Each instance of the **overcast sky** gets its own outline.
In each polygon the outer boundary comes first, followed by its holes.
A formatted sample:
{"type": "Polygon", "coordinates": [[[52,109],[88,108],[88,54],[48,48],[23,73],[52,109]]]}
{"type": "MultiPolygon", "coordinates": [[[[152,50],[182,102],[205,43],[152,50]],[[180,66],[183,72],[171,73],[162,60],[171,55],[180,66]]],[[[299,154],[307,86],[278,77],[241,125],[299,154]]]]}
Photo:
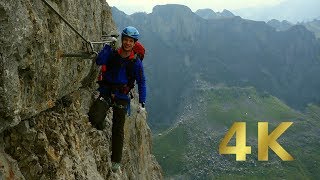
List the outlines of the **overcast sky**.
{"type": "Polygon", "coordinates": [[[131,14],[138,11],[141,12],[145,12],[150,13],[155,5],[172,4],[182,4],[188,6],[192,11],[196,11],[196,10],[205,8],[209,8],[215,11],[221,11],[224,9],[232,10],[251,7],[260,7],[276,5],[285,0],[106,0],[110,6],[114,6],[123,11],[127,14],[131,14]]]}

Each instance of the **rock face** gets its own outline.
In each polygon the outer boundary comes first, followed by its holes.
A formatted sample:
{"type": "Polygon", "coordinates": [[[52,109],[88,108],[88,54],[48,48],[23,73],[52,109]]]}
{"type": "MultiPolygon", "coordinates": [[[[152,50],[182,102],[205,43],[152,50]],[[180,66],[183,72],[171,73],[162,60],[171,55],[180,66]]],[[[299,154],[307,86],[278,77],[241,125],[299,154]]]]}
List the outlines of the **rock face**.
{"type": "MultiPolygon", "coordinates": [[[[1,23],[1,78],[0,98],[1,102],[0,109],[2,125],[0,132],[8,126],[16,125],[22,119],[29,118],[46,109],[53,107],[57,99],[59,99],[77,89],[83,85],[83,81],[88,75],[92,67],[93,62],[79,59],[64,59],[56,57],[60,51],[80,51],[83,47],[83,41],[64,23],[41,1],[2,1],[0,5],[1,23]]],[[[101,1],[95,0],[86,5],[81,4],[77,1],[56,1],[51,5],[67,18],[69,22],[75,26],[83,36],[90,40],[96,40],[100,38],[103,30],[108,32],[115,28],[111,22],[111,13],[103,8],[101,1]]]]}
{"type": "MultiPolygon", "coordinates": [[[[104,131],[98,131],[88,122],[87,113],[92,102],[96,76],[98,69],[93,60],[77,58],[61,58],[61,52],[75,52],[86,51],[87,45],[51,10],[46,6],[42,0],[36,1],[9,0],[0,2],[0,54],[1,58],[0,65],[0,179],[123,179],[162,179],[161,170],[151,153],[151,132],[146,123],[146,113],[136,114],[135,102],[132,103],[132,112],[125,125],[125,139],[122,172],[114,174],[110,171],[111,139],[111,118],[106,119],[109,125],[104,131]]],[[[90,41],[95,41],[100,39],[102,33],[109,33],[116,30],[112,18],[110,9],[103,0],[95,0],[85,3],[75,0],[62,1],[58,0],[47,1],[74,26],[84,38],[90,41]]]]}

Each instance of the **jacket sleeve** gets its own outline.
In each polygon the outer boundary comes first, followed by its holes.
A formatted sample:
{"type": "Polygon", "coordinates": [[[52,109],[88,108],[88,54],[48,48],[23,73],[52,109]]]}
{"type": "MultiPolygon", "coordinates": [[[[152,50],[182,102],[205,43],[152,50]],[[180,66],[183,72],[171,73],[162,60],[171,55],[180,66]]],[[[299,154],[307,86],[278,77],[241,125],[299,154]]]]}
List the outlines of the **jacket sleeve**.
{"type": "Polygon", "coordinates": [[[106,44],[104,47],[99,53],[96,59],[96,64],[99,65],[104,65],[106,64],[108,59],[112,52],[112,48],[108,45],[106,44]]]}
{"type": "Polygon", "coordinates": [[[136,63],[135,64],[135,78],[138,85],[139,97],[139,103],[145,103],[146,101],[146,78],[145,78],[143,65],[140,59],[137,59],[136,63]]]}

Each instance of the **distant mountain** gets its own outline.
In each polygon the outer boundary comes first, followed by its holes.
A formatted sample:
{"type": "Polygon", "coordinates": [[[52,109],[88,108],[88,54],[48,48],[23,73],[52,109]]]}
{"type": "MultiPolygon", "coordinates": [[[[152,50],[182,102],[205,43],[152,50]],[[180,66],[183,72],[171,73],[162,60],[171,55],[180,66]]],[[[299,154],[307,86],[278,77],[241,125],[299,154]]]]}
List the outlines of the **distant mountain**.
{"type": "Polygon", "coordinates": [[[293,24],[285,20],[284,19],[281,23],[279,20],[273,19],[269,21],[268,20],[267,24],[275,28],[279,31],[285,31],[287,30],[293,26],[293,24]]]}
{"type": "Polygon", "coordinates": [[[233,17],[236,16],[230,11],[225,9],[220,13],[218,13],[219,16],[224,17],[230,17],[228,18],[233,17]]]}
{"type": "Polygon", "coordinates": [[[205,19],[213,19],[226,18],[230,18],[234,17],[234,14],[233,13],[229,11],[224,9],[222,12],[217,12],[217,13],[210,9],[200,9],[195,12],[195,14],[196,14],[205,19]]]}
{"type": "MultiPolygon", "coordinates": [[[[313,21],[309,21],[300,23],[297,23],[297,25],[301,25],[305,26],[308,30],[314,33],[317,38],[320,38],[320,20],[314,19],[313,21]]],[[[281,22],[275,19],[273,19],[269,21],[268,20],[267,24],[273,27],[277,30],[280,31],[285,31],[289,29],[290,28],[295,25],[285,20],[284,20],[281,22]]]]}
{"type": "Polygon", "coordinates": [[[205,19],[212,19],[217,17],[217,14],[211,9],[200,9],[195,12],[195,13],[201,17],[205,19]]]}
{"type": "Polygon", "coordinates": [[[315,33],[315,36],[320,39],[320,18],[316,19],[315,19],[312,21],[302,23],[298,23],[302,25],[303,25],[309,30],[315,33]]]}
{"type": "Polygon", "coordinates": [[[210,84],[228,86],[238,86],[242,87],[253,86],[260,92],[267,92],[277,97],[295,109],[303,109],[310,102],[319,103],[320,99],[319,93],[320,89],[320,42],[315,38],[314,34],[301,25],[295,25],[285,31],[279,31],[264,22],[251,21],[236,17],[217,19],[205,19],[192,12],[190,8],[180,5],[165,5],[154,7],[153,12],[149,14],[141,13],[136,13],[130,16],[122,15],[114,7],[113,12],[114,19],[119,29],[129,25],[137,26],[141,34],[141,42],[147,47],[147,54],[144,63],[147,75],[148,91],[149,122],[153,129],[165,128],[176,122],[179,112],[186,106],[182,102],[190,96],[194,96],[193,91],[197,81],[204,81],[210,84]]]}
{"type": "Polygon", "coordinates": [[[285,0],[278,4],[273,6],[265,7],[258,7],[241,9],[237,10],[233,10],[233,13],[247,19],[263,21],[268,21],[272,19],[277,19],[281,21],[286,20],[292,23],[311,21],[315,18],[319,17],[320,13],[319,9],[320,5],[320,1],[318,0],[309,0],[305,1],[301,0],[285,0]]]}

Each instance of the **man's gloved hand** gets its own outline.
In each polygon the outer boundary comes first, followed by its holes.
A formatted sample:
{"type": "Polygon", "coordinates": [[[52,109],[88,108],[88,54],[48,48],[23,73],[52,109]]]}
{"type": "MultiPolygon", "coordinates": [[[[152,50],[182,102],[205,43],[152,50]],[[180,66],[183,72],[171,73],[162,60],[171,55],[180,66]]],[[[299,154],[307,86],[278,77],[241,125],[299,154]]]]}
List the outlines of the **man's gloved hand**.
{"type": "Polygon", "coordinates": [[[138,113],[145,111],[146,111],[145,108],[145,104],[143,101],[141,104],[140,102],[138,109],[138,113]]]}

